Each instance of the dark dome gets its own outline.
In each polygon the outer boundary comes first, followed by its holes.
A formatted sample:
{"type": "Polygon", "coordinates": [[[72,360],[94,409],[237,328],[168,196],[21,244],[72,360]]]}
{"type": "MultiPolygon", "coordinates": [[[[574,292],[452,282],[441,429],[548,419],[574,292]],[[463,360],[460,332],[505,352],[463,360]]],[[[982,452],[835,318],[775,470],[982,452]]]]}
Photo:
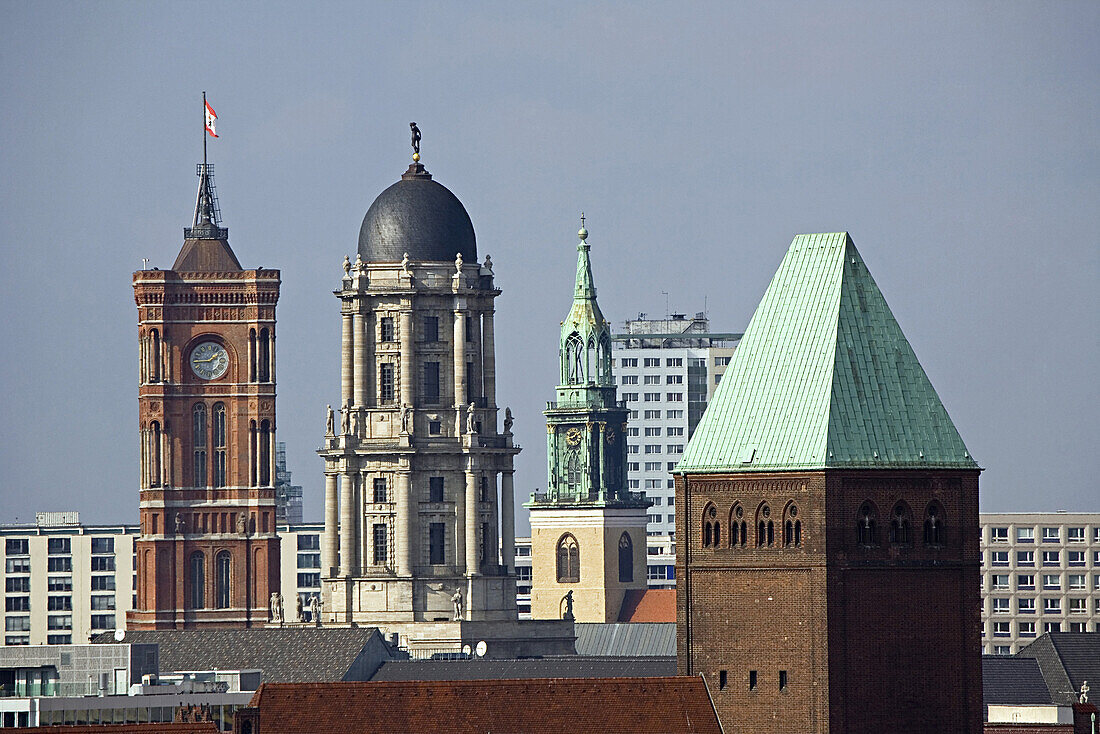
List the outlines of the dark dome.
{"type": "Polygon", "coordinates": [[[359,234],[358,253],[365,262],[400,262],[407,251],[411,261],[453,261],[460,252],[465,262],[477,262],[476,240],[470,217],[461,203],[446,187],[434,181],[421,164],[414,163],[398,182],[390,186],[377,197],[366,213],[359,234]]]}

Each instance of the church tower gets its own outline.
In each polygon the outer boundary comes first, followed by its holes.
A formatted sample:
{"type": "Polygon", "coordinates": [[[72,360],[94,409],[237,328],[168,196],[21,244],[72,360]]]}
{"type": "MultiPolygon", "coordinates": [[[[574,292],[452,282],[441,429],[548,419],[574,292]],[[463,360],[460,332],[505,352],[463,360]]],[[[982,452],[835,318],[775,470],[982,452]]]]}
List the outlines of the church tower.
{"type": "Polygon", "coordinates": [[[848,233],[797,235],[758,307],[716,393],[676,467],[678,673],[704,676],[726,728],[757,732],[858,733],[982,732],[982,699],[978,492],[979,468],[971,456],[848,233]]]}
{"type": "Polygon", "coordinates": [[[275,311],[280,285],[279,270],[243,270],[228,243],[228,228],[221,227],[211,165],[198,165],[199,187],[193,226],[184,229],[184,244],[171,270],[149,269],[134,273],[133,285],[139,320],[140,538],[134,543],[138,581],[136,605],[126,621],[129,629],[179,629],[201,627],[245,627],[266,623],[270,593],[278,589],[279,543],[275,533],[275,311]]]}
{"type": "Polygon", "coordinates": [[[510,414],[506,412],[501,433],[496,396],[494,302],[499,294],[489,257],[479,264],[473,225],[462,203],[419,163],[419,131],[413,125],[415,158],[400,180],[381,193],[367,211],[361,227],[355,261],[345,258],[344,276],[334,294],[340,301],[342,333],[340,400],[336,409],[329,408],[326,434],[319,452],[325,463],[325,527],[322,548],[322,594],[326,622],[381,624],[392,630],[414,622],[515,621],[513,458],[520,450],[512,441],[510,414]]]}
{"type": "Polygon", "coordinates": [[[629,411],[618,399],[612,367],[610,326],[598,306],[589,255],[590,248],[582,217],[573,304],[562,326],[559,346],[560,382],[556,389],[557,400],[546,405],[548,481],[546,494],[533,494],[530,502],[532,538],[532,618],[557,619],[571,614],[580,622],[616,622],[626,590],[646,588],[646,508],[651,504],[641,495],[628,492],[626,478],[626,430],[629,411]]]}

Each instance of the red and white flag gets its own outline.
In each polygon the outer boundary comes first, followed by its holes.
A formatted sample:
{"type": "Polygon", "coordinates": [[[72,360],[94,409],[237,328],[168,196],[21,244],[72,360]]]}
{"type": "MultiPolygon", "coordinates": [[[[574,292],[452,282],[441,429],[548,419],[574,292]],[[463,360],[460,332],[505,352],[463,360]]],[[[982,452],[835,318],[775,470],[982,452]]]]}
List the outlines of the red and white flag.
{"type": "Polygon", "coordinates": [[[204,100],[205,108],[205,127],[207,132],[213,137],[217,138],[218,136],[215,131],[215,127],[217,116],[213,108],[204,100]]]}

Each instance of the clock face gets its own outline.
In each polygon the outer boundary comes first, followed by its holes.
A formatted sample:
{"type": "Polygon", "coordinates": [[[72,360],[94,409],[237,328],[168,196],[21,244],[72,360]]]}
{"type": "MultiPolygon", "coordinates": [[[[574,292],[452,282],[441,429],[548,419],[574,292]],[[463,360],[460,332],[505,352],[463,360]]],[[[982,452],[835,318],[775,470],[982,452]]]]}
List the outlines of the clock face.
{"type": "Polygon", "coordinates": [[[201,379],[210,380],[219,378],[225,374],[228,366],[228,354],[223,346],[215,342],[207,341],[199,344],[192,350],[189,362],[194,373],[201,379]]]}
{"type": "Polygon", "coordinates": [[[566,433],[566,440],[569,445],[574,446],[579,445],[583,436],[581,429],[576,427],[572,427],[566,433]]]}

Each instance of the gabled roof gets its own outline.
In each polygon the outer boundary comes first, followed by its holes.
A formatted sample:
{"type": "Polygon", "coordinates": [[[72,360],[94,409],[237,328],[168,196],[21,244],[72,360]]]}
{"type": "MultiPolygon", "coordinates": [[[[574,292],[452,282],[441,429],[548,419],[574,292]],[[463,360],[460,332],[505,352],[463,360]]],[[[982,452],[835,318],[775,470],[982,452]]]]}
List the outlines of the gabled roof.
{"type": "Polygon", "coordinates": [[[1058,632],[1044,634],[1018,652],[1015,657],[1034,659],[1042,672],[1053,701],[1060,705],[1070,705],[1076,702],[1083,681],[1100,681],[1100,634],[1093,632],[1058,632]]]}
{"type": "MultiPolygon", "coordinates": [[[[395,653],[385,642],[376,628],[337,628],[289,627],[284,628],[204,629],[182,630],[127,631],[125,637],[127,643],[155,643],[159,645],[160,672],[189,672],[217,669],[261,669],[264,682],[286,682],[368,680],[384,659],[394,659],[395,653]]],[[[113,642],[113,635],[107,634],[96,637],[95,642],[113,642]]]]}
{"type": "Polygon", "coordinates": [[[676,623],[676,589],[630,589],[625,592],[622,604],[617,621],[621,623],[676,623]]]}
{"type": "Polygon", "coordinates": [[[680,472],[727,472],[853,468],[978,468],[968,451],[880,291],[847,233],[797,235],[758,307],[717,390],[675,471],[680,472]]]}
{"type": "Polygon", "coordinates": [[[575,623],[574,628],[577,636],[575,647],[578,655],[587,656],[676,656],[676,623],[575,623]]]}
{"type": "Polygon", "coordinates": [[[370,681],[446,681],[500,679],[644,677],[675,676],[677,659],[673,656],[613,657],[565,656],[531,659],[422,660],[392,661],[384,662],[370,681]]]}
{"type": "Polygon", "coordinates": [[[982,679],[984,704],[1025,705],[1050,705],[1053,701],[1036,660],[1011,656],[988,656],[982,656],[982,679]]]}
{"type": "Polygon", "coordinates": [[[216,723],[209,721],[198,723],[163,723],[117,724],[56,725],[25,728],[20,729],[21,734],[207,734],[218,734],[220,731],[216,723]]]}
{"type": "Polygon", "coordinates": [[[287,734],[326,732],[353,734],[401,732],[435,733],[470,732],[501,732],[593,734],[697,733],[720,734],[721,726],[702,679],[695,677],[499,680],[432,682],[392,682],[262,685],[249,704],[259,712],[259,731],[287,734]]]}

